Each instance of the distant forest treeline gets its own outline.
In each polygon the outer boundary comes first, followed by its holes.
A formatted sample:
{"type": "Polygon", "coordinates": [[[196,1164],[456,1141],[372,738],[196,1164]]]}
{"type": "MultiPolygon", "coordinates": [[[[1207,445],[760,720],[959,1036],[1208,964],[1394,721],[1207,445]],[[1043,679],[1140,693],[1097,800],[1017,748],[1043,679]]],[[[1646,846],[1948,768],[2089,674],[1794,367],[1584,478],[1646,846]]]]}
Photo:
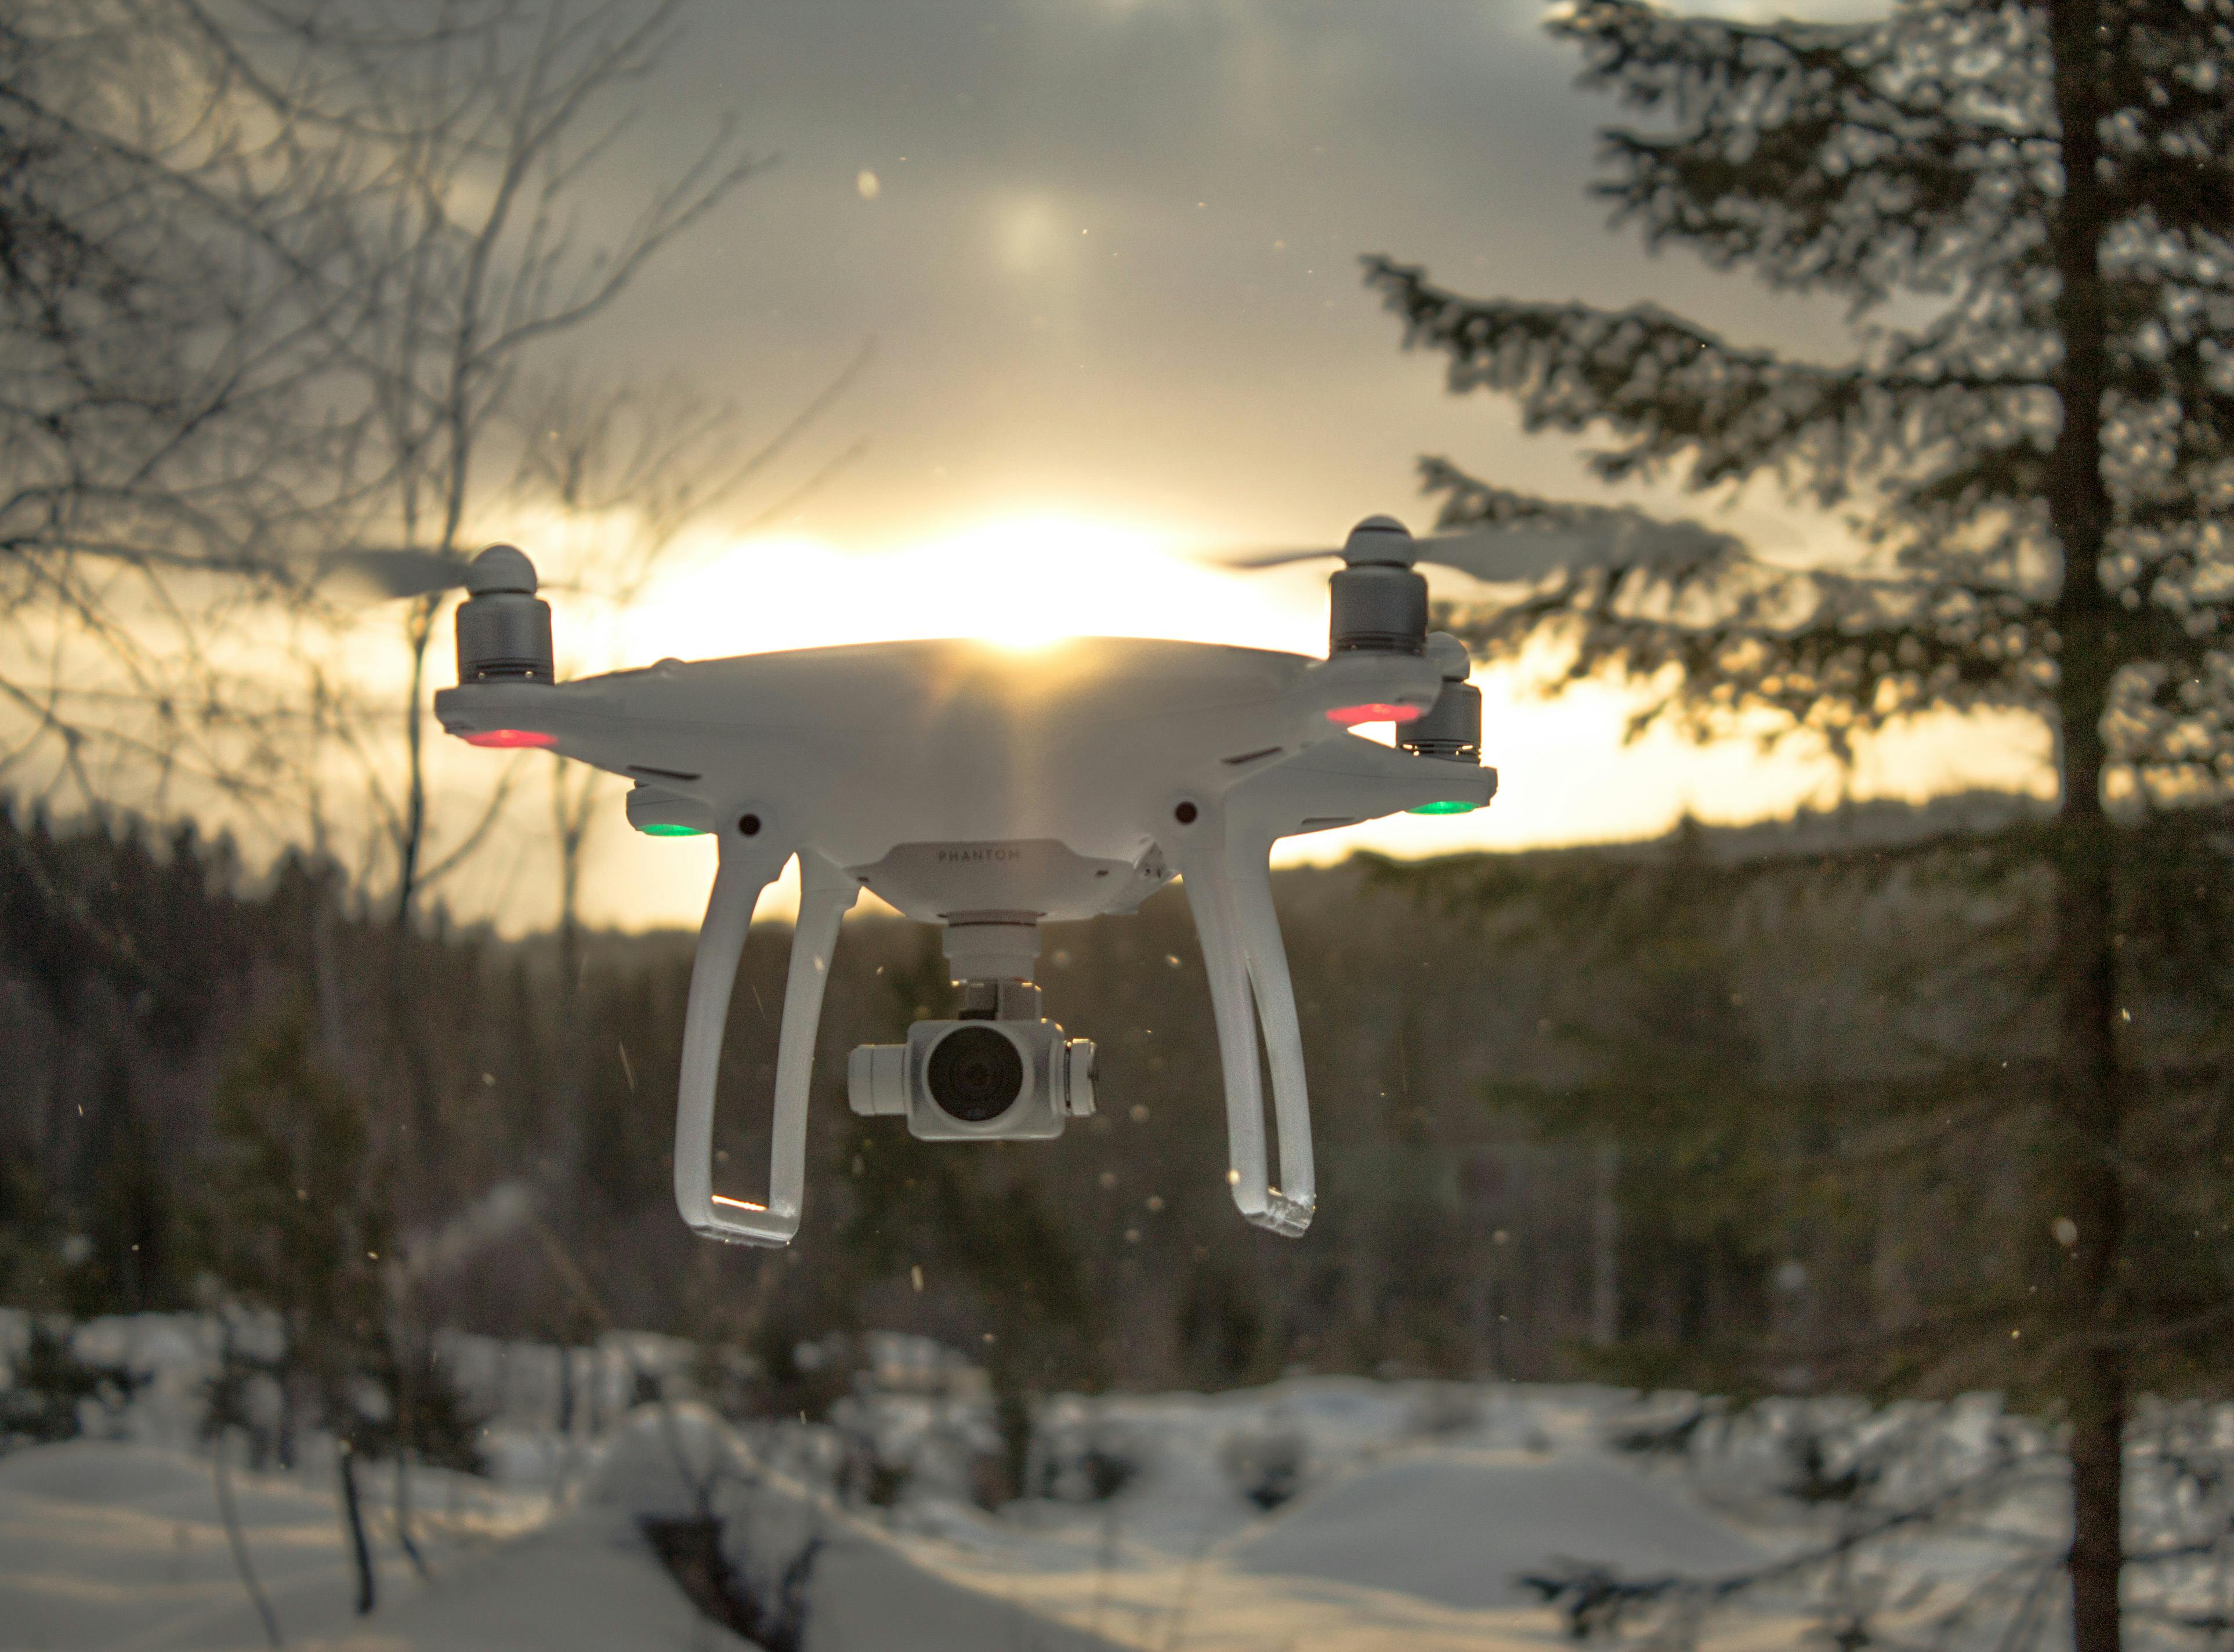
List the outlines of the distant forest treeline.
{"type": "MultiPolygon", "coordinates": [[[[186,1305],[214,1258],[238,1251],[244,1178],[290,1173],[241,1148],[243,1092],[288,1048],[339,1081],[363,1126],[321,1138],[318,1197],[375,1207],[428,1323],[572,1342],[617,1323],[736,1346],[764,1382],[804,1381],[790,1350],[828,1334],[874,1327],[925,1331],[987,1360],[1011,1388],[1234,1384],[1290,1368],[1623,1378],[1729,1389],[2024,1387],[2034,1305],[2071,1240],[2035,1191],[2052,1031],[2040,1018],[2051,914],[2027,805],[1976,797],[1727,832],[1689,826],[1654,844],[1285,872],[1275,882],[1303,1015],[1323,1189],[1316,1224],[1299,1244],[1248,1229],[1225,1198],[1222,1105],[1209,1005],[1184,897],[1166,891],[1133,918],[1049,927],[1041,967],[1048,1015],[1101,1045],[1100,1112],[1055,1144],[932,1146],[846,1109],[846,1052],[951,1005],[935,930],[888,917],[849,922],[834,968],[818,1058],[806,1229],[787,1253],[734,1250],[692,1239],[670,1199],[673,1096],[692,937],[683,933],[585,937],[569,982],[553,938],[511,943],[432,920],[408,935],[299,859],[250,885],[224,846],[134,826],[56,833],[36,819],[0,821],[0,1302],[79,1315],[186,1305]]],[[[2234,1147],[2228,995],[2234,898],[2224,821],[2186,815],[2123,833],[2121,934],[2134,1120],[2124,1169],[2148,1195],[2124,1244],[2126,1303],[2151,1387],[2207,1387],[2228,1343],[2234,1147]]],[[[789,933],[769,925],[748,946],[725,1057],[721,1173],[746,1194],[765,1170],[765,1109],[789,933]]]]}

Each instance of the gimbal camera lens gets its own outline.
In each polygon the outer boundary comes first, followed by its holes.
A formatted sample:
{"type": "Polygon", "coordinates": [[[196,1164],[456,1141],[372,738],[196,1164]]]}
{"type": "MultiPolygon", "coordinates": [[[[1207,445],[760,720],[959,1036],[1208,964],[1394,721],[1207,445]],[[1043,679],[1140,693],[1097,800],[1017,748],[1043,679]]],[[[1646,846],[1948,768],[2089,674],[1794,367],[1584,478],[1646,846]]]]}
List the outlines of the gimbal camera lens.
{"type": "Polygon", "coordinates": [[[989,1026],[960,1027],[942,1038],[931,1053],[926,1071],[927,1087],[935,1103],[950,1116],[964,1122],[980,1124],[996,1119],[1014,1105],[1022,1090],[1025,1075],[1022,1058],[1010,1039],[989,1026]]]}

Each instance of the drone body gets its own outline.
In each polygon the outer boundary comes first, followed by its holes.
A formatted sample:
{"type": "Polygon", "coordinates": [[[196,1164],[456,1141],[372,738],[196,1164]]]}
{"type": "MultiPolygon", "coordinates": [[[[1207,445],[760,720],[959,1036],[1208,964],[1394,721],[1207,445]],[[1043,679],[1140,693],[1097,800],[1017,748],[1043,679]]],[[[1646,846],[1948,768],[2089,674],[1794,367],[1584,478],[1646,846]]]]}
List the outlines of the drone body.
{"type": "Polygon", "coordinates": [[[1042,1019],[1033,976],[1042,922],[1127,912],[1176,875],[1188,891],[1210,980],[1228,1107],[1231,1192],[1249,1221],[1293,1236],[1308,1227],[1315,1197],[1300,1031],[1271,899],[1268,854],[1275,839],[1409,809],[1456,813],[1489,802],[1497,776],[1479,764],[1480,702],[1454,639],[1425,637],[1425,585],[1378,518],[1352,536],[1351,567],[1337,576],[1330,658],[1179,642],[1085,637],[1024,654],[969,641],[905,642],[653,665],[559,685],[552,680],[548,617],[525,556],[495,546],[474,563],[459,614],[460,685],[435,697],[445,729],[478,745],[545,747],[636,780],[627,813],[640,831],[716,836],[720,862],[698,947],[686,1017],[675,1160],[678,1206],[696,1231],[734,1242],[781,1245],[796,1234],[803,1192],[806,1109],[824,983],[843,915],[867,888],[910,917],[942,925],[950,974],[964,989],[959,1020],[917,1023],[906,1044],[855,1050],[848,1077],[855,1112],[905,1113],[914,1133],[934,1140],[1050,1136],[1093,1107],[1091,1044],[1042,1019]],[[764,1201],[730,1198],[710,1188],[715,1070],[738,959],[758,897],[796,855],[801,895],[779,1035],[769,1184],[764,1201]],[[1257,1039],[1262,1023],[1278,1131],[1278,1182],[1269,1167],[1257,1039]],[[1401,744],[1387,747],[1349,732],[1362,722],[1396,722],[1401,744]]]}

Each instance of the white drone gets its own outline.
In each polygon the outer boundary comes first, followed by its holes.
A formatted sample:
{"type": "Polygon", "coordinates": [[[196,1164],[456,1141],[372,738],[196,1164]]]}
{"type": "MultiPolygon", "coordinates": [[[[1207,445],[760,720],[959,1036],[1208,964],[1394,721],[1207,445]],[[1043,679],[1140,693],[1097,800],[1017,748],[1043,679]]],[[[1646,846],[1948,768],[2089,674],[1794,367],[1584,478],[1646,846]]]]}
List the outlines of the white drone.
{"type": "MultiPolygon", "coordinates": [[[[1333,577],[1329,657],[1182,642],[1088,637],[1022,656],[968,640],[918,641],[803,650],[685,663],[677,660],[560,684],[554,681],[550,614],[525,554],[493,545],[461,571],[468,596],[456,611],[459,685],[434,697],[443,728],[474,746],[545,748],[635,780],[626,813],[647,834],[715,834],[720,856],[689,989],[678,1101],[674,1185],[683,1219],[703,1236],[749,1244],[787,1244],[800,1223],[811,1063],[828,968],[843,915],[866,887],[911,918],[944,926],[944,951],[963,996],[957,1019],[917,1022],[904,1044],[857,1048],[849,1063],[849,1102],[856,1113],[904,1115],[916,1137],[947,1140],[1052,1137],[1094,1108],[1094,1046],[1042,1017],[1034,976],[1042,922],[1129,911],[1176,875],[1186,889],[1206,964],[1223,1066],[1231,1198],[1249,1222],[1287,1236],[1306,1231],[1316,1191],[1300,1029],[1271,894],[1268,855],[1274,840],[1396,813],[1461,813],[1489,803],[1498,774],[1480,764],[1480,702],[1458,640],[1429,633],[1422,558],[1481,571],[1481,538],[1418,542],[1395,519],[1375,516],[1351,532],[1333,577]],[[716,1073],[735,975],[757,898],[795,855],[801,887],[778,1044],[769,1181],[758,1203],[713,1192],[710,1179],[716,1073]],[[1271,1182],[1256,1040],[1260,1024],[1269,1057],[1280,1175],[1271,1182]],[[1377,722],[1397,725],[1394,747],[1351,734],[1377,722]]],[[[1548,535],[1501,530],[1520,577],[1541,559],[1548,535]]]]}

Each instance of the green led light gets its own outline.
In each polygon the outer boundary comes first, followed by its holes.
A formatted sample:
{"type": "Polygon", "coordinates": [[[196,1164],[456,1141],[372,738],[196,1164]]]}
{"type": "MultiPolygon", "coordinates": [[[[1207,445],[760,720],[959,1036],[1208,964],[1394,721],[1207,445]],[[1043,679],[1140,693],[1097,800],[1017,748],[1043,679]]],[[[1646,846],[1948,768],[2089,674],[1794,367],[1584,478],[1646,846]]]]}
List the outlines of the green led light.
{"type": "Polygon", "coordinates": [[[1455,800],[1447,800],[1430,803],[1408,810],[1410,813],[1422,815],[1450,815],[1467,813],[1475,810],[1478,806],[1473,802],[1455,800]]]}
{"type": "Polygon", "coordinates": [[[640,826],[637,830],[647,835],[661,837],[677,837],[704,834],[704,829],[680,824],[656,822],[640,826]]]}

